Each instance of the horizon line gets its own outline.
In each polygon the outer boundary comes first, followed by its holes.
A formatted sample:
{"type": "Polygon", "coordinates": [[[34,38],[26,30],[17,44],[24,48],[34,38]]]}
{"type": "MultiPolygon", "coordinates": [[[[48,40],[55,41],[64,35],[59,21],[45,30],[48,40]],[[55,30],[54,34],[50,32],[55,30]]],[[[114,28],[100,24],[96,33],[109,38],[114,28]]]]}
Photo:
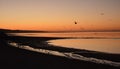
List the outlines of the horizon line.
{"type": "Polygon", "coordinates": [[[71,30],[67,31],[68,30],[60,31],[49,31],[45,30],[47,31],[43,30],[26,30],[14,29],[6,29],[0,28],[0,30],[9,31],[24,32],[26,31],[27,32],[120,32],[120,30],[82,30],[70,31],[71,30]]]}

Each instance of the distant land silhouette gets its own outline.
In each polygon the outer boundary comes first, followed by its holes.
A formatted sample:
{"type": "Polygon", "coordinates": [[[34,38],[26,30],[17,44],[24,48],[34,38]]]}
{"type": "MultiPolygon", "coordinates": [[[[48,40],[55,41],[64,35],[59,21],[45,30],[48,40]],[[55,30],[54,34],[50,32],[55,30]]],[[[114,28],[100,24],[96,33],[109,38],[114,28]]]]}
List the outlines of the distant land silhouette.
{"type": "Polygon", "coordinates": [[[39,32],[37,33],[41,32],[45,32],[47,31],[43,31],[31,30],[16,30],[4,29],[0,29],[0,31],[2,31],[8,33],[35,33],[39,32]]]}
{"type": "Polygon", "coordinates": [[[46,31],[34,30],[17,30],[5,29],[0,29],[0,31],[2,31],[6,33],[55,33],[68,32],[120,32],[120,30],[82,30],[78,31],[80,30],[74,31],[46,31]]]}

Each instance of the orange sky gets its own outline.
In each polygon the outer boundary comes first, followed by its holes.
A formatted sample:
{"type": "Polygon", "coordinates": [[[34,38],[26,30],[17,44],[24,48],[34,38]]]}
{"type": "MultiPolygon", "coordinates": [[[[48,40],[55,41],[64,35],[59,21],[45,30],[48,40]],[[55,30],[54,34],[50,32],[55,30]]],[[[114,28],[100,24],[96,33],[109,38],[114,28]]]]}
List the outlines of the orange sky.
{"type": "Polygon", "coordinates": [[[74,31],[83,30],[120,30],[120,0],[0,0],[0,28],[14,29],[18,29],[35,30],[39,30],[56,31],[66,31],[70,30],[74,31]],[[74,24],[74,20],[78,22],[78,24],[74,24]]]}

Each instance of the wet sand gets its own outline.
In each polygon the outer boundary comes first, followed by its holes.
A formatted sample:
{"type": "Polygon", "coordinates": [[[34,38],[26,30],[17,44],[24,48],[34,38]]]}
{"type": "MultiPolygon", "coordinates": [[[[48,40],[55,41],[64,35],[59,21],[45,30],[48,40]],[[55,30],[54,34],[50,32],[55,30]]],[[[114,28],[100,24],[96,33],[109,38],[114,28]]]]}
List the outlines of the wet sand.
{"type": "Polygon", "coordinates": [[[68,48],[58,47],[51,45],[47,45],[49,44],[45,41],[56,39],[60,39],[62,38],[45,37],[30,37],[14,36],[9,36],[5,37],[0,37],[0,55],[1,53],[0,60],[0,69],[9,69],[7,68],[12,69],[40,69],[38,68],[47,69],[119,69],[119,67],[110,66],[108,65],[98,64],[91,62],[84,61],[80,60],[72,59],[64,57],[52,55],[30,51],[14,47],[9,45],[8,42],[14,42],[18,43],[22,45],[28,45],[34,48],[38,48],[50,50],[64,52],[71,52],[75,53],[89,57],[93,56],[97,58],[105,59],[114,61],[119,62],[120,62],[120,55],[118,54],[110,54],[97,52],[84,50],[74,49],[68,48]],[[85,52],[90,52],[88,53],[85,52]]]}

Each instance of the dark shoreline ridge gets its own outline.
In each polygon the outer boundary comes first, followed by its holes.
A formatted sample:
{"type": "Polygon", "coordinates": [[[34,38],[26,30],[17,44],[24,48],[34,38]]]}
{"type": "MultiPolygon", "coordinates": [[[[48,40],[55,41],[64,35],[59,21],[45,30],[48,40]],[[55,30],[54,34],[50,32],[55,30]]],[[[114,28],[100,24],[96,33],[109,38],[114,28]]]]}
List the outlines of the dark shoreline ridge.
{"type": "Polygon", "coordinates": [[[58,46],[50,45],[49,45],[47,41],[50,40],[64,39],[68,39],[70,38],[65,38],[57,37],[59,38],[55,37],[29,37],[17,36],[13,36],[9,38],[12,40],[12,41],[17,43],[21,45],[29,45],[29,46],[34,48],[45,49],[54,51],[65,52],[69,52],[73,53],[78,54],[89,57],[95,57],[96,58],[109,60],[113,61],[120,62],[120,54],[105,53],[103,52],[92,51],[81,49],[67,48],[58,46]],[[110,58],[111,57],[113,58],[110,58]]]}
{"type": "Polygon", "coordinates": [[[8,69],[6,68],[15,69],[35,69],[42,68],[49,69],[47,68],[52,69],[73,69],[77,68],[86,69],[119,69],[119,67],[115,67],[107,65],[98,64],[90,62],[83,61],[79,61],[74,59],[70,59],[63,57],[55,56],[47,54],[39,53],[18,48],[10,46],[7,42],[10,41],[18,43],[24,45],[28,45],[35,48],[39,48],[51,50],[55,50],[63,52],[72,52],[80,54],[86,56],[90,57],[93,56],[97,58],[106,59],[118,62],[120,62],[120,55],[118,54],[110,54],[97,52],[95,53],[79,53],[82,52],[91,52],[93,51],[81,50],[75,49],[71,49],[60,47],[53,46],[48,45],[45,41],[53,39],[61,39],[59,38],[42,37],[28,37],[12,36],[8,36],[2,32],[0,32],[0,55],[1,53],[0,60],[0,69],[8,69]],[[5,36],[2,36],[3,35],[5,36]],[[37,43],[39,44],[36,44],[37,43]]]}

